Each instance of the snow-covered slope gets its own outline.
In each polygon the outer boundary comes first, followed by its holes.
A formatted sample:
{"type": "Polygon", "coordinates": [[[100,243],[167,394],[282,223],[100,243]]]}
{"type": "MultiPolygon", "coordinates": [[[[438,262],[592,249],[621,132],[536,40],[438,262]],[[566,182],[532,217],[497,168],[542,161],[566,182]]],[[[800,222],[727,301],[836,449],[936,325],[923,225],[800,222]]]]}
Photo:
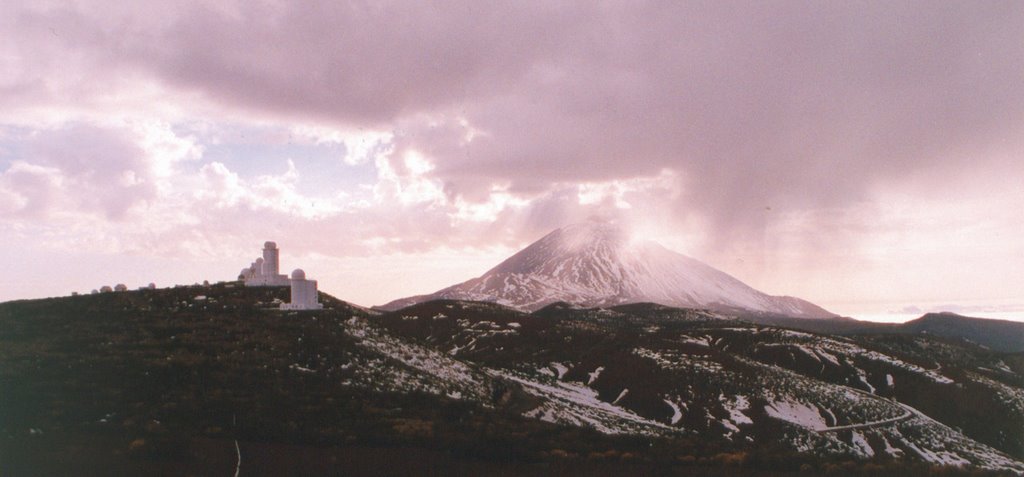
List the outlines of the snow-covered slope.
{"type": "Polygon", "coordinates": [[[431,294],[397,300],[380,307],[387,310],[399,309],[417,303],[437,299],[490,301],[525,310],[535,310],[552,303],[562,301],[585,306],[610,306],[627,303],[652,302],[670,306],[708,308],[721,311],[748,311],[797,317],[820,318],[836,316],[823,309],[799,298],[769,296],[750,287],[731,276],[692,258],[671,251],[654,242],[632,240],[624,230],[609,222],[590,221],[557,229],[479,277],[431,294]]]}

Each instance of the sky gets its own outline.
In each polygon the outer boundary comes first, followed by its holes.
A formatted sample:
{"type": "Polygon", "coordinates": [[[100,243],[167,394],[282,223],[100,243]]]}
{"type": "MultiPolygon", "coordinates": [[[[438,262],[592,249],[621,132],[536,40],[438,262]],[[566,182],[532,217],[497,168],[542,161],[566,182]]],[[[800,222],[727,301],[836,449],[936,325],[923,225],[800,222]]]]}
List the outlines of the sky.
{"type": "Polygon", "coordinates": [[[596,215],[631,224],[633,232],[706,262],[769,294],[799,296],[845,316],[895,316],[942,309],[977,315],[1024,316],[1024,6],[1022,2],[697,1],[501,2],[68,1],[0,1],[0,262],[0,300],[60,296],[122,282],[131,287],[234,279],[259,253],[265,239],[279,243],[284,272],[300,266],[329,294],[366,306],[427,292],[476,276],[551,230],[596,215]]]}

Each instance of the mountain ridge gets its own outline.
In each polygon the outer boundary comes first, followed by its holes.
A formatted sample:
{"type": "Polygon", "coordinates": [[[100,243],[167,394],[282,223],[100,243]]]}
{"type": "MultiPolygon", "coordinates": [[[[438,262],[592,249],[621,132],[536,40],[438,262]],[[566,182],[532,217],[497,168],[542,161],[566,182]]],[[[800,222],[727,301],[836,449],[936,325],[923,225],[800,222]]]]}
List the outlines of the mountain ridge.
{"type": "Polygon", "coordinates": [[[808,318],[833,318],[838,316],[803,299],[789,296],[773,296],[760,292],[730,275],[693,258],[670,250],[652,241],[632,239],[623,229],[611,222],[592,220],[556,229],[500,263],[479,277],[427,294],[398,299],[377,307],[383,310],[396,310],[413,304],[436,299],[452,299],[495,302],[527,311],[533,311],[559,301],[590,307],[607,307],[632,303],[651,302],[673,307],[706,308],[722,312],[742,311],[808,318]]]}

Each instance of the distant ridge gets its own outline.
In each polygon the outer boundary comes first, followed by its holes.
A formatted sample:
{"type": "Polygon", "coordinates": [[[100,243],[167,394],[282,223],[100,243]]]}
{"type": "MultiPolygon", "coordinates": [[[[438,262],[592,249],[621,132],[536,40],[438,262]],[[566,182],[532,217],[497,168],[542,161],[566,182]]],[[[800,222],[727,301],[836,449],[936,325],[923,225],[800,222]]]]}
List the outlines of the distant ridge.
{"type": "Polygon", "coordinates": [[[962,338],[998,351],[1017,352],[1024,351],[1024,323],[1006,320],[968,317],[949,312],[927,313],[916,320],[909,321],[899,326],[901,332],[918,334],[925,333],[935,336],[946,338],[962,338]]]}
{"type": "Polygon", "coordinates": [[[671,251],[652,241],[633,241],[625,230],[610,222],[593,220],[557,229],[504,261],[480,277],[429,294],[399,299],[378,307],[385,310],[395,310],[417,303],[439,299],[490,301],[530,312],[559,301],[587,307],[607,307],[630,303],[649,302],[684,308],[701,308],[730,313],[739,312],[805,318],[833,318],[838,316],[802,299],[784,296],[771,296],[756,290],[727,274],[690,257],[671,251]]]}
{"type": "Polygon", "coordinates": [[[883,323],[857,320],[848,318],[838,319],[803,319],[780,317],[751,317],[740,315],[738,317],[768,324],[796,328],[819,333],[846,335],[924,335],[957,341],[963,340],[988,348],[994,351],[1017,353],[1024,352],[1024,322],[984,318],[969,317],[949,312],[926,313],[919,318],[903,323],[883,323]]]}

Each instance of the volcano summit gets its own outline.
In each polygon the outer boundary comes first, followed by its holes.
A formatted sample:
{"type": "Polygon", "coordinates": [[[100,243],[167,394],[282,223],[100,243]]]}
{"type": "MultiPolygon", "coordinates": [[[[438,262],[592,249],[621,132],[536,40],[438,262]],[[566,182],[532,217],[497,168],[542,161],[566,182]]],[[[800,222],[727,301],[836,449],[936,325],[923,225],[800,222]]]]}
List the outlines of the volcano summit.
{"type": "Polygon", "coordinates": [[[636,302],[652,302],[668,306],[711,309],[718,312],[775,315],[804,318],[828,318],[837,316],[800,298],[766,295],[729,275],[697,260],[667,249],[652,241],[631,240],[629,234],[614,223],[592,220],[557,229],[504,261],[481,276],[427,295],[414,296],[393,301],[380,307],[386,310],[395,310],[417,303],[438,299],[489,301],[529,311],[557,302],[565,302],[587,307],[604,307],[636,302]]]}

